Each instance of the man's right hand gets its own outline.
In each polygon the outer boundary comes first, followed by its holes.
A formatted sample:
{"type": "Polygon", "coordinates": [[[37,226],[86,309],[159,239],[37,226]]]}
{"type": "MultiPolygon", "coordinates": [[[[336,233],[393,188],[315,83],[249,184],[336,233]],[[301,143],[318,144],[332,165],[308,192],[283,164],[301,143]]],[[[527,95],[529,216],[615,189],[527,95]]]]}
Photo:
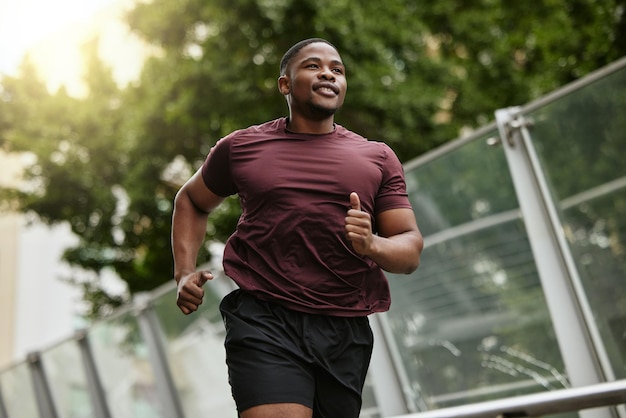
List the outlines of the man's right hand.
{"type": "Polygon", "coordinates": [[[214,276],[208,271],[199,271],[183,276],[179,281],[177,287],[177,305],[185,315],[187,315],[197,310],[203,299],[204,293],[202,286],[209,280],[213,279],[214,276]]]}

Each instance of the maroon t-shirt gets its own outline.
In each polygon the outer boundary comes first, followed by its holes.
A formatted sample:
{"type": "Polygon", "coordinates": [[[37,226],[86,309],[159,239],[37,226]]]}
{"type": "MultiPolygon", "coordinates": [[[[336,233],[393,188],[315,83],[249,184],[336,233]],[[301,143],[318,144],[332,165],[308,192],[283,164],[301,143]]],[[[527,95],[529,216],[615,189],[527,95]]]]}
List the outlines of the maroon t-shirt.
{"type": "Polygon", "coordinates": [[[210,190],[221,197],[238,193],[243,211],[235,231],[226,244],[223,260],[225,272],[243,289],[251,292],[261,299],[274,301],[297,311],[342,316],[361,316],[389,310],[390,294],[387,280],[383,272],[373,261],[354,252],[345,235],[345,217],[350,205],[349,194],[354,191],[359,195],[362,209],[371,215],[373,224],[377,214],[393,208],[411,208],[407,195],[402,165],[387,144],[367,140],[337,124],[333,133],[320,135],[292,133],[286,130],[286,117],[234,132],[218,141],[209,153],[202,168],[203,179],[210,190]]]}

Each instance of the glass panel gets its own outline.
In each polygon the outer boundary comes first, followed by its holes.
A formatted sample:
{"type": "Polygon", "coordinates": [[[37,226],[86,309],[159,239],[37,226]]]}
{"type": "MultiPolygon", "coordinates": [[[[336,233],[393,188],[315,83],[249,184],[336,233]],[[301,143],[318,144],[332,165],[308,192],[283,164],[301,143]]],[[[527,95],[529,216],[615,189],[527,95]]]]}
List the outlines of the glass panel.
{"type": "Polygon", "coordinates": [[[2,398],[5,404],[6,410],[9,417],[37,418],[39,417],[36,398],[29,369],[28,364],[24,362],[19,364],[12,368],[4,371],[0,374],[0,387],[2,391],[2,398]]]}
{"type": "Polygon", "coordinates": [[[624,161],[626,154],[626,69],[622,69],[530,114],[535,123],[530,133],[539,158],[559,208],[563,229],[605,347],[617,379],[626,378],[626,182],[626,165],[624,161]]]}
{"type": "Polygon", "coordinates": [[[95,416],[91,403],[86,377],[79,348],[75,340],[71,340],[41,353],[42,361],[46,375],[58,414],[62,417],[83,418],[89,418],[95,416]]]}
{"type": "Polygon", "coordinates": [[[176,288],[153,301],[153,306],[166,337],[168,360],[176,387],[186,416],[228,417],[236,415],[236,408],[231,395],[225,359],[224,340],[224,327],[219,310],[220,295],[216,291],[223,288],[217,283],[230,279],[218,277],[204,286],[205,294],[203,303],[197,311],[189,315],[183,315],[176,304],[176,288]]]}
{"type": "Polygon", "coordinates": [[[155,384],[155,379],[148,355],[148,349],[140,334],[137,319],[131,314],[126,314],[113,320],[99,323],[90,328],[88,336],[97,369],[106,394],[108,405],[113,418],[154,418],[163,417],[155,384]]]}
{"type": "Polygon", "coordinates": [[[568,381],[551,322],[502,148],[486,146],[486,140],[497,132],[491,132],[435,160],[407,172],[407,182],[419,225],[425,237],[425,247],[420,268],[410,276],[389,275],[393,301],[391,310],[383,316],[392,334],[407,377],[415,409],[422,411],[567,387],[568,381]]]}
{"type": "Polygon", "coordinates": [[[406,179],[409,195],[418,219],[419,226],[424,237],[450,232],[452,227],[469,225],[473,222],[486,218],[491,222],[496,214],[505,214],[519,210],[516,196],[503,152],[499,147],[488,147],[485,140],[498,136],[497,132],[493,131],[437,160],[420,166],[406,173],[406,179]]]}

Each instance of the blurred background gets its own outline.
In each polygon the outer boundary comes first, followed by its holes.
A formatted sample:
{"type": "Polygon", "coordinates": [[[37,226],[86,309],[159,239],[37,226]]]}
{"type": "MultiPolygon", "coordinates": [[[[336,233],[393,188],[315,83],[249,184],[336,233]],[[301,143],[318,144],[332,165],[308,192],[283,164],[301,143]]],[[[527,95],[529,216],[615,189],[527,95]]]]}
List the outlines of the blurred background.
{"type": "MultiPolygon", "coordinates": [[[[172,200],[179,187],[198,168],[213,143],[232,130],[286,115],[288,110],[276,87],[279,59],[292,44],[307,37],[324,37],[337,46],[346,64],[349,88],[344,108],[337,114],[337,122],[373,140],[385,140],[405,164],[456,139],[466,138],[493,121],[496,109],[528,103],[608,65],[626,55],[626,0],[562,0],[511,3],[503,0],[378,1],[322,0],[122,0],[0,1],[0,368],[24,358],[29,352],[51,344],[111,314],[135,298],[172,281],[172,263],[169,240],[172,200]]],[[[210,217],[207,242],[198,262],[207,264],[232,231],[240,211],[234,197],[210,217]]],[[[416,201],[416,214],[428,229],[434,213],[416,201]]],[[[445,182],[447,170],[421,180],[424,185],[432,178],[445,182]]],[[[448,169],[458,177],[464,175],[459,162],[448,169]]],[[[399,311],[398,328],[412,323],[399,311]]],[[[485,209],[473,207],[475,218],[485,209]]],[[[477,180],[475,171],[465,178],[477,180]]]]}

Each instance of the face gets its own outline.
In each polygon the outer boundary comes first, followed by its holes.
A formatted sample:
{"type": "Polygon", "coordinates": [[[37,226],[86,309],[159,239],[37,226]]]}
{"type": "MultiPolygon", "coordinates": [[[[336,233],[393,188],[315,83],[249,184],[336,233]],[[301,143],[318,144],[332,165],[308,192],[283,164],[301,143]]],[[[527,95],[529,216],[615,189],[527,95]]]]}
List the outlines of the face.
{"type": "Polygon", "coordinates": [[[314,118],[327,117],[331,116],[342,106],[347,88],[347,83],[345,75],[345,68],[337,51],[331,46],[322,42],[316,42],[303,47],[292,59],[285,74],[279,78],[279,88],[282,94],[286,96],[291,112],[314,118]]]}

